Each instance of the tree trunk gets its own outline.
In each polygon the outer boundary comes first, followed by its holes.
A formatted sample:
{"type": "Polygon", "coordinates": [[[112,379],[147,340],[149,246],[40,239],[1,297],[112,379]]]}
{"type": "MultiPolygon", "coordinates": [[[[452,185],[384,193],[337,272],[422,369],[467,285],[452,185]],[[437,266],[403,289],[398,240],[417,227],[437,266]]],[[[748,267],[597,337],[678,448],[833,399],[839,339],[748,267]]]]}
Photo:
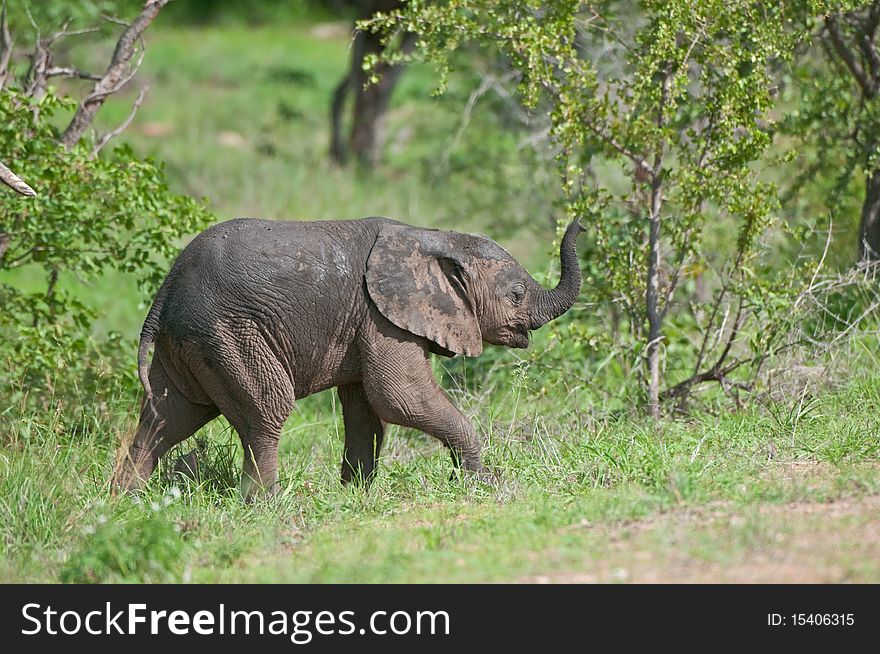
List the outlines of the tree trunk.
{"type": "Polygon", "coordinates": [[[863,202],[859,232],[859,246],[858,250],[860,262],[875,262],[880,261],[880,170],[873,170],[866,177],[865,197],[863,202]]]}
{"type": "Polygon", "coordinates": [[[659,384],[660,380],[660,350],[662,318],[659,307],[660,229],[660,215],[662,199],[660,180],[655,177],[651,190],[648,243],[649,247],[646,287],[646,312],[649,326],[647,352],[648,378],[648,403],[650,416],[655,420],[660,418],[659,384]]]}
{"type": "Polygon", "coordinates": [[[351,75],[349,73],[340,81],[335,90],[332,98],[330,115],[331,123],[331,138],[330,151],[331,159],[338,164],[343,165],[347,162],[348,154],[348,149],[346,140],[343,134],[343,127],[342,123],[345,100],[351,86],[351,75]]]}
{"type": "MultiPolygon", "coordinates": [[[[406,67],[400,64],[392,66],[379,63],[371,73],[378,76],[377,83],[370,83],[366,72],[363,68],[364,59],[369,55],[381,56],[385,48],[383,41],[388,34],[361,31],[355,34],[349,70],[334,92],[331,105],[331,142],[330,153],[333,160],[341,164],[346,162],[350,151],[361,165],[373,166],[379,161],[383,142],[384,119],[392,93],[406,67]],[[354,92],[351,129],[347,144],[343,140],[342,122],[345,99],[349,92],[354,92]]],[[[367,19],[377,13],[395,10],[403,6],[405,0],[369,0],[358,19],[367,19]]],[[[404,34],[400,48],[401,52],[410,52],[415,45],[415,34],[404,34]]]]}
{"type": "MultiPolygon", "coordinates": [[[[385,118],[391,95],[405,69],[403,65],[388,66],[380,63],[374,71],[380,77],[376,83],[369,83],[362,66],[352,68],[355,96],[350,144],[352,152],[359,163],[373,166],[379,162],[384,136],[384,128],[385,118]]],[[[381,42],[381,35],[369,33],[362,33],[364,40],[364,54],[380,54],[384,48],[381,42]]],[[[414,35],[406,34],[400,48],[405,52],[411,48],[415,41],[414,35]]]]}
{"type": "Polygon", "coordinates": [[[7,7],[6,0],[3,0],[0,6],[0,91],[4,87],[9,71],[9,65],[11,60],[13,44],[8,25],[7,7]]]}

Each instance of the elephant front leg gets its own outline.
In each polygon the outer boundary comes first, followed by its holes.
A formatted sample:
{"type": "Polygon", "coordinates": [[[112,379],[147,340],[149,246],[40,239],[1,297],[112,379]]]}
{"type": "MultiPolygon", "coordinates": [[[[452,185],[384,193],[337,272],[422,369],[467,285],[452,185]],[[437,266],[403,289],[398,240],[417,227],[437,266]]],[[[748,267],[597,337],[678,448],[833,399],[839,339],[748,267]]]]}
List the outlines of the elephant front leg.
{"type": "Polygon", "coordinates": [[[419,430],[435,437],[449,448],[454,466],[476,474],[488,481],[489,475],[481,461],[481,445],[471,421],[463,415],[437,383],[433,376],[427,354],[419,352],[420,357],[404,351],[408,355],[403,361],[386,359],[382,364],[382,368],[371,375],[367,374],[364,382],[372,408],[384,421],[419,430]]]}
{"type": "Polygon", "coordinates": [[[472,422],[462,414],[458,408],[447,398],[447,402],[451,410],[447,411],[449,421],[446,426],[433,431],[431,426],[421,429],[427,433],[433,435],[443,442],[449,449],[454,467],[476,475],[481,480],[487,483],[492,483],[492,477],[482,463],[481,456],[481,445],[472,422]]]}
{"type": "Polygon", "coordinates": [[[338,386],[338,394],[342,405],[345,434],[345,441],[341,469],[342,482],[346,484],[353,482],[369,485],[375,474],[379,453],[383,442],[384,428],[383,424],[370,405],[363,387],[361,383],[338,386]]]}

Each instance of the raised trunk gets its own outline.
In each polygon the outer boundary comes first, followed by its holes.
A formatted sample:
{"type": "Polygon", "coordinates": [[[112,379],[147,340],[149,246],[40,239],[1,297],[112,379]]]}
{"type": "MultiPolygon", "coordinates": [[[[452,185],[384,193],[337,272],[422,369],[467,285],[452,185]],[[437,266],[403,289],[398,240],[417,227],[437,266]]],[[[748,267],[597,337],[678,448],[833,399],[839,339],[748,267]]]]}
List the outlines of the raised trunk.
{"type": "Polygon", "coordinates": [[[861,215],[858,253],[860,262],[875,262],[880,261],[880,170],[873,170],[866,177],[866,186],[861,215]]]}
{"type": "Polygon", "coordinates": [[[536,299],[535,306],[531,319],[530,329],[536,329],[566,312],[574,303],[579,293],[582,279],[576,249],[576,241],[578,234],[585,230],[576,218],[567,228],[560,245],[560,256],[561,270],[560,279],[556,287],[551,290],[540,290],[536,299]]]}

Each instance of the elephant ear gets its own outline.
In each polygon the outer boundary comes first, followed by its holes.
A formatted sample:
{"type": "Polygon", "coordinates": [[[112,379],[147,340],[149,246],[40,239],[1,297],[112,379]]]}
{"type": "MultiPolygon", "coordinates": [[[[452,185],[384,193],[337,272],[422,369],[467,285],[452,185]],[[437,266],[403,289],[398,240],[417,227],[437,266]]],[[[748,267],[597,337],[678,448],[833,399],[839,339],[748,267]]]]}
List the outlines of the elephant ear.
{"type": "Polygon", "coordinates": [[[451,353],[477,357],[482,351],[482,335],[471,303],[466,293],[467,273],[445,242],[442,232],[413,228],[401,225],[385,225],[382,229],[368,258],[366,272],[366,285],[370,297],[384,317],[399,328],[428,339],[451,353]]]}

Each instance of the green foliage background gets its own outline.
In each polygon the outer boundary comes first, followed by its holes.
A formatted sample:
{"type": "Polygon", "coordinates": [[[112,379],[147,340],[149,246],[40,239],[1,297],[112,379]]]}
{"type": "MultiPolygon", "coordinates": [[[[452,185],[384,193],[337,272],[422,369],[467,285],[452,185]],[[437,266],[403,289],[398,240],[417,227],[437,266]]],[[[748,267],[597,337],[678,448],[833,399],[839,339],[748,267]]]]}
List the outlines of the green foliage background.
{"type": "MultiPolygon", "coordinates": [[[[792,519],[799,504],[864,503],[878,493],[878,387],[873,281],[829,291],[821,307],[795,303],[824,250],[830,212],[835,225],[824,271],[835,275],[849,270],[861,179],[852,151],[839,137],[855,121],[852,89],[805,40],[820,13],[841,8],[840,3],[606,2],[635,53],[612,49],[594,62],[571,37],[580,3],[454,1],[411,4],[424,29],[429,62],[411,64],[391,101],[384,165],[371,171],[333,167],[327,157],[329,98],[347,67],[350,9],[327,3],[235,3],[173,2],[147,34],[147,55],[135,85],[108,101],[95,126],[100,133],[126,118],[140,84],[151,88],[132,127],[95,159],[87,142],[67,152],[54,141],[87,85],[62,81],[36,106],[7,90],[0,94],[0,159],[37,188],[39,198],[25,201],[0,188],[0,226],[11,235],[0,280],[0,579],[77,582],[250,581],[506,581],[586,571],[599,581],[637,578],[639,565],[686,575],[748,567],[756,559],[778,561],[802,531],[847,540],[822,562],[817,541],[804,560],[821,581],[878,581],[876,544],[858,535],[873,524],[870,509],[815,524],[792,519]],[[490,347],[479,360],[436,360],[437,376],[477,427],[501,483],[492,488],[449,479],[448,458],[434,440],[391,427],[379,477],[370,493],[339,487],[342,418],[332,392],[301,400],[285,429],[281,445],[282,490],[274,500],[243,506],[236,490],[242,455],[237,437],[222,417],[169,457],[145,493],[137,498],[109,496],[108,481],[118,443],[131,433],[139,405],[133,345],[157,283],[188,238],[210,222],[245,215],[289,219],[344,218],[378,214],[425,226],[488,233],[549,285],[557,275],[554,240],[567,216],[583,215],[590,229],[580,249],[586,280],[582,297],[565,317],[538,332],[526,353],[490,347]],[[708,385],[686,412],[651,422],[643,418],[644,181],[635,178],[631,160],[585,127],[598,117],[617,143],[648,155],[662,143],[669,191],[664,235],[669,261],[686,260],[665,324],[665,379],[670,386],[691,374],[710,306],[726,279],[750,312],[734,354],[746,358],[808,335],[803,347],[777,353],[738,400],[708,385]],[[648,118],[658,102],[656,74],[674,67],[669,124],[658,130],[648,118]],[[174,458],[195,446],[207,473],[199,485],[173,473],[174,458]],[[828,342],[866,310],[870,318],[830,349],[828,342]],[[550,7],[538,22],[517,9],[550,7]],[[437,97],[436,64],[450,67],[437,97]],[[685,49],[711,26],[713,37],[685,49]],[[701,142],[712,156],[698,166],[701,142]],[[574,65],[548,65],[544,54],[574,65]],[[473,94],[490,77],[500,83],[473,94]],[[713,115],[714,133],[701,130],[713,115]],[[651,530],[663,518],[673,526],[651,530]]],[[[62,57],[88,71],[106,65],[116,31],[110,23],[99,37],[72,40],[62,57]]],[[[138,2],[78,3],[83,26],[104,11],[130,16],[138,2]]],[[[33,18],[56,24],[66,3],[34,3],[33,18]]],[[[11,23],[27,42],[29,21],[16,2],[11,23]]]]}
{"type": "Polygon", "coordinates": [[[57,111],[71,108],[71,101],[48,94],[37,103],[8,90],[0,95],[0,136],[6,161],[24,178],[32,180],[38,195],[27,203],[10,193],[0,194],[0,213],[10,244],[0,264],[0,361],[0,381],[6,401],[33,408],[64,400],[74,415],[80,406],[88,410],[93,398],[117,391],[118,384],[132,388],[130,376],[116,374],[135,335],[112,332],[99,339],[93,338],[93,322],[100,308],[84,303],[78,285],[113,271],[133,275],[145,296],[154,293],[163,278],[162,269],[177,251],[180,238],[208,225],[209,215],[202,204],[192,198],[170,193],[161,167],[149,159],[140,160],[129,146],[116,147],[109,156],[93,158],[87,142],[68,150],[59,145],[52,119],[57,111]]]}

